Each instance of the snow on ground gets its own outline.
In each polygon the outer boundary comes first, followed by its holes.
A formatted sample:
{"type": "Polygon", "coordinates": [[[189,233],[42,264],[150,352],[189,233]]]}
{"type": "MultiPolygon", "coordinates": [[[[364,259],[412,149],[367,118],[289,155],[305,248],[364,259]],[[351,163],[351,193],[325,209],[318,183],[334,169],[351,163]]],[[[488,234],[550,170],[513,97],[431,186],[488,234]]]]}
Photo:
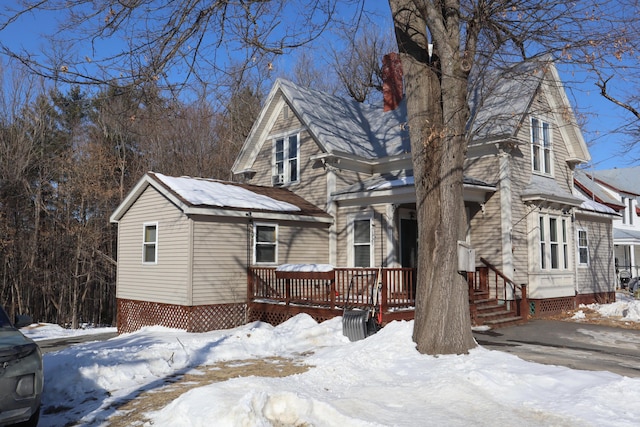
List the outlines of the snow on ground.
{"type": "MultiPolygon", "coordinates": [[[[629,378],[606,372],[592,372],[526,362],[510,354],[478,347],[467,355],[434,357],[418,354],[411,339],[412,322],[394,322],[367,339],[351,343],[342,334],[341,318],[336,318],[319,324],[307,315],[299,315],[276,327],[257,322],[234,329],[195,334],[159,327],[151,327],[102,342],[81,344],[44,356],[46,378],[40,426],[82,425],[91,426],[108,425],[107,417],[118,413],[119,402],[136,397],[140,390],[155,391],[165,386],[168,378],[181,374],[202,372],[203,366],[219,362],[276,356],[304,362],[311,368],[306,372],[279,378],[245,376],[193,388],[163,407],[147,413],[149,426],[400,426],[438,425],[457,426],[477,425],[566,426],[640,426],[640,378],[629,378]]],[[[617,303],[589,308],[636,320],[640,302],[619,295],[617,303]]]]}

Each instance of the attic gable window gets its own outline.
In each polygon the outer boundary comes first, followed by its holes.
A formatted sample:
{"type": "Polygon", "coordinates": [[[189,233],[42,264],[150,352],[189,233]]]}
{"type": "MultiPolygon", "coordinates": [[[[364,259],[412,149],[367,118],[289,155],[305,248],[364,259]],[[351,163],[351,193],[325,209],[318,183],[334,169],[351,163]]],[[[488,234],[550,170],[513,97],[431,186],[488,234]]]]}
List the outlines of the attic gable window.
{"type": "Polygon", "coordinates": [[[143,225],[143,263],[149,264],[153,264],[157,263],[157,254],[158,232],[157,234],[158,224],[156,223],[148,223],[143,225]]]}
{"type": "Polygon", "coordinates": [[[531,132],[532,154],[532,167],[534,171],[550,175],[552,174],[552,158],[551,129],[550,124],[541,120],[531,117],[531,132]]]}
{"type": "Polygon", "coordinates": [[[299,178],[299,133],[290,135],[274,138],[273,159],[273,185],[282,185],[293,182],[297,182],[299,178]]]}

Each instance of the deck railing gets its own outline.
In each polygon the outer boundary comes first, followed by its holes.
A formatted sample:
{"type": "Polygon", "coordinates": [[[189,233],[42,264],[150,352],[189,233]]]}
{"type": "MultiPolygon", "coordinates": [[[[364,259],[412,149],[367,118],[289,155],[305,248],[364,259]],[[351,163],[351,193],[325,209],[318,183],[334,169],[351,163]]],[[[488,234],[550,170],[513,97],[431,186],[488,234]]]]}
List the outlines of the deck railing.
{"type": "Polygon", "coordinates": [[[410,268],[336,268],[329,272],[292,272],[276,271],[276,267],[250,267],[248,277],[248,301],[262,300],[287,304],[310,305],[329,308],[366,307],[377,301],[382,306],[382,311],[408,309],[415,305],[415,271],[410,268]],[[380,299],[375,294],[379,290],[380,299]]]}

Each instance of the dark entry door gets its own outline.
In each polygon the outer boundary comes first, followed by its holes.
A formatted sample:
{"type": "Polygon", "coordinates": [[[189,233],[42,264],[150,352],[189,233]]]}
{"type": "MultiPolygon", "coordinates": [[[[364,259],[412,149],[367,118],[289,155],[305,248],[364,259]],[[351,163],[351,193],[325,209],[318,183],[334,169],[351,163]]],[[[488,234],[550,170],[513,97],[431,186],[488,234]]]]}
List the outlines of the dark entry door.
{"type": "Polygon", "coordinates": [[[418,237],[417,228],[417,222],[415,219],[403,218],[402,217],[400,225],[400,235],[401,257],[401,263],[402,267],[415,268],[417,267],[417,254],[418,246],[417,235],[418,237]]]}

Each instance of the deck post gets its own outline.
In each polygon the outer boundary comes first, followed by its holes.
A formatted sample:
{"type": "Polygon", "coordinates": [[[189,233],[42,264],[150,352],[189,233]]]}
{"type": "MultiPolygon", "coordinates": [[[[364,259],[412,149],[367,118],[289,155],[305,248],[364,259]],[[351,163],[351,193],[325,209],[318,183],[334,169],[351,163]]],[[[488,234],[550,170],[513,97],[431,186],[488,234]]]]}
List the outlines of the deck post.
{"type": "Polygon", "coordinates": [[[289,305],[290,304],[291,294],[291,279],[287,278],[286,280],[285,278],[285,299],[286,305],[289,305]]]}
{"type": "Polygon", "coordinates": [[[381,324],[384,324],[384,315],[387,309],[386,305],[388,301],[388,287],[387,272],[385,269],[381,269],[382,278],[381,283],[382,288],[381,293],[380,309],[381,317],[381,324]]]}

